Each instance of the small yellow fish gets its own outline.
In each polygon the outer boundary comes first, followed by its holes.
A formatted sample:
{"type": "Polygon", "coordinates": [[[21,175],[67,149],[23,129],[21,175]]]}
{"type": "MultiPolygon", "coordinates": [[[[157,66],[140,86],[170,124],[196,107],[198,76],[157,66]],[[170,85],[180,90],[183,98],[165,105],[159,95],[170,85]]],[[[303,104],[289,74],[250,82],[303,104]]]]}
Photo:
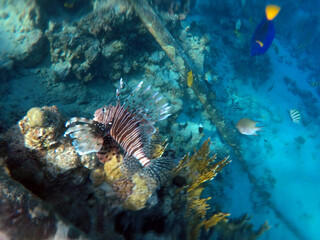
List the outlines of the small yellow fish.
{"type": "Polygon", "coordinates": [[[301,123],[301,116],[300,112],[296,109],[291,109],[290,112],[290,117],[291,117],[293,122],[299,124],[301,123]]]}
{"type": "Polygon", "coordinates": [[[64,7],[68,9],[70,9],[74,7],[74,3],[72,2],[68,2],[68,1],[64,3],[64,7]]]}
{"type": "Polygon", "coordinates": [[[192,87],[193,81],[193,74],[192,70],[188,72],[187,81],[187,83],[188,87],[192,87]]]}
{"type": "Polygon", "coordinates": [[[241,134],[248,135],[258,135],[257,132],[257,131],[261,131],[262,127],[257,127],[256,125],[258,122],[252,120],[247,118],[241,118],[236,125],[236,127],[239,131],[241,134]]]}

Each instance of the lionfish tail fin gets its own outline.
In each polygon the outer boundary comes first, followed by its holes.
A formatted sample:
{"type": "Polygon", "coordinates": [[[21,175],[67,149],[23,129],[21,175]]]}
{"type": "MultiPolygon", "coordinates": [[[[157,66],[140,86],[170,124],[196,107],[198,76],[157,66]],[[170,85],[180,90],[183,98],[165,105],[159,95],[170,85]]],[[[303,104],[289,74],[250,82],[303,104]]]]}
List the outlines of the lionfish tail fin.
{"type": "Polygon", "coordinates": [[[99,128],[95,122],[91,120],[83,118],[71,118],[66,124],[67,130],[64,135],[65,137],[68,136],[73,139],[74,139],[72,143],[76,150],[79,155],[83,155],[88,154],[94,152],[98,152],[101,148],[103,144],[103,137],[101,132],[99,128]]]}
{"type": "Polygon", "coordinates": [[[156,181],[159,187],[163,185],[169,178],[171,174],[173,167],[173,162],[171,158],[169,157],[160,157],[156,159],[154,159],[142,170],[147,177],[156,181]]]}

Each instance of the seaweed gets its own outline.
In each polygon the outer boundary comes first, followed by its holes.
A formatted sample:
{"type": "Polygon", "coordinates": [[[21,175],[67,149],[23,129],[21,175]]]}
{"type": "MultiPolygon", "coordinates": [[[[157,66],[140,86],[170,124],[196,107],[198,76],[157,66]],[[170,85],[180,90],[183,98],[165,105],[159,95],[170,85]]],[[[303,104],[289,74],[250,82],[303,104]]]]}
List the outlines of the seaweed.
{"type": "Polygon", "coordinates": [[[214,179],[214,177],[231,161],[228,156],[217,162],[217,155],[210,156],[210,150],[211,142],[209,137],[202,145],[198,151],[194,148],[194,153],[191,157],[189,153],[183,157],[173,172],[175,176],[183,176],[186,180],[186,185],[181,187],[186,191],[187,213],[189,229],[188,235],[190,239],[197,239],[203,226],[206,231],[207,231],[221,221],[227,221],[228,213],[216,213],[211,216],[212,217],[206,218],[207,212],[210,208],[208,201],[212,197],[205,198],[201,198],[201,194],[205,188],[205,183],[214,179]]]}

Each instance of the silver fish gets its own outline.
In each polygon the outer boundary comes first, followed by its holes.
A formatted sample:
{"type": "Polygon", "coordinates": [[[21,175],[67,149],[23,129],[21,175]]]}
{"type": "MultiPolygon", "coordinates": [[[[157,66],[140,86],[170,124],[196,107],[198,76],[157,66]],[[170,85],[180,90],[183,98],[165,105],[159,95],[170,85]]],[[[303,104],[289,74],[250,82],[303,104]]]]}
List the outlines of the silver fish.
{"type": "Polygon", "coordinates": [[[238,129],[241,134],[248,135],[258,135],[257,132],[257,131],[261,131],[262,127],[258,127],[255,125],[259,122],[255,121],[254,121],[248,118],[241,118],[236,125],[237,130],[238,129]]]}

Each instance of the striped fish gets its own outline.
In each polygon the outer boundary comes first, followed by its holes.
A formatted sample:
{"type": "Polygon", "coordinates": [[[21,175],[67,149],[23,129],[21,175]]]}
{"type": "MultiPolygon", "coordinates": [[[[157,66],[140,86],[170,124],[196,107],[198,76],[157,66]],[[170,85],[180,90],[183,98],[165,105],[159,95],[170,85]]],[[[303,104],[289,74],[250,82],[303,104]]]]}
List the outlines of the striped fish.
{"type": "Polygon", "coordinates": [[[320,85],[320,81],[315,81],[317,82],[311,82],[310,85],[312,87],[316,87],[320,85]]]}
{"type": "Polygon", "coordinates": [[[291,109],[290,112],[290,117],[291,117],[293,122],[299,124],[301,123],[301,116],[300,112],[296,109],[291,109]]]}
{"type": "Polygon", "coordinates": [[[149,158],[151,146],[151,138],[156,130],[154,126],[157,121],[163,120],[170,116],[168,103],[163,103],[162,98],[158,92],[151,91],[151,85],[142,91],[142,86],[143,82],[140,82],[136,88],[132,92],[121,105],[120,100],[120,94],[123,87],[123,82],[121,78],[119,89],[116,90],[116,105],[105,106],[95,111],[93,120],[82,118],[72,118],[66,124],[67,130],[64,135],[69,136],[74,139],[73,144],[80,155],[96,152],[100,155],[107,151],[109,146],[114,146],[114,143],[118,144],[125,154],[125,161],[131,161],[134,159],[138,160],[142,167],[144,168],[150,165],[154,162],[153,167],[150,171],[154,171],[157,175],[161,175],[162,167],[166,170],[168,166],[158,161],[154,161],[149,158]]]}

